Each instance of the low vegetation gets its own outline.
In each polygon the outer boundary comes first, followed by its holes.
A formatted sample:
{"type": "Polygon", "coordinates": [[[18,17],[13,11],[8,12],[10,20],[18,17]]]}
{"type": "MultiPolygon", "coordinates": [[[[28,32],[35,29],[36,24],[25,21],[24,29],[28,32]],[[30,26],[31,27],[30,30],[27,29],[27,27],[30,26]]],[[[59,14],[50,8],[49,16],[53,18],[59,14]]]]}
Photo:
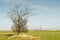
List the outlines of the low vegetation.
{"type": "Polygon", "coordinates": [[[10,31],[0,31],[0,40],[60,40],[60,31],[38,31],[34,30],[36,31],[29,31],[26,33],[21,33],[17,35],[14,33],[10,31]]]}

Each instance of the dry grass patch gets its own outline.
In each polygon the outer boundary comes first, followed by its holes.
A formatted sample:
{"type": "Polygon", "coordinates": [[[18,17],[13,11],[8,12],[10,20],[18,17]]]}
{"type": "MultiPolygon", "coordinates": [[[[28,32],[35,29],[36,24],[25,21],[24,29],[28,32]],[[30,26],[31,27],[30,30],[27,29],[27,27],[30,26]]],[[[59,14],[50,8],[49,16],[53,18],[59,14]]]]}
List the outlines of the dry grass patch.
{"type": "Polygon", "coordinates": [[[26,39],[33,40],[40,40],[42,38],[34,36],[26,34],[20,34],[18,35],[14,35],[8,38],[9,39],[19,37],[26,39]]]}

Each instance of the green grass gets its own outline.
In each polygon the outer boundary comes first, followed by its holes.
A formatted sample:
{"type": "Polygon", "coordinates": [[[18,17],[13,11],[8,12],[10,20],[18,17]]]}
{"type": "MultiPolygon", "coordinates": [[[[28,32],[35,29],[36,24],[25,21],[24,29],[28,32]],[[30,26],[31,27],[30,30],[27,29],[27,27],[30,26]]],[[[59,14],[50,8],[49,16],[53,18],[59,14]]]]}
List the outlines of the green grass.
{"type": "MultiPolygon", "coordinates": [[[[42,38],[39,40],[60,40],[60,31],[28,31],[26,34],[32,35],[38,37],[40,36],[42,38]]],[[[0,31],[0,40],[9,40],[8,38],[11,37],[6,35],[7,34],[15,34],[13,32],[9,31],[0,31]]],[[[18,37],[14,37],[16,38],[11,38],[10,40],[30,40],[28,38],[22,39],[24,38],[18,37]]]]}
{"type": "Polygon", "coordinates": [[[38,37],[39,35],[41,38],[41,40],[60,40],[60,32],[58,31],[31,31],[27,33],[38,37]]]}

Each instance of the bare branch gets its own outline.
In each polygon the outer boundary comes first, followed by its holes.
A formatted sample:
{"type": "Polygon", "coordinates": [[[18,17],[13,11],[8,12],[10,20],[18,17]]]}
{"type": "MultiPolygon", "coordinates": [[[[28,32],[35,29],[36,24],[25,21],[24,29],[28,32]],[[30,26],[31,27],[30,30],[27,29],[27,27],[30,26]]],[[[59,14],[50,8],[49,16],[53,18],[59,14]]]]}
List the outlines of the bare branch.
{"type": "Polygon", "coordinates": [[[10,17],[13,23],[12,30],[15,32],[19,33],[24,31],[27,30],[27,25],[26,25],[28,21],[27,20],[28,17],[32,15],[30,15],[30,10],[27,8],[19,10],[19,6],[15,6],[15,8],[11,8],[11,11],[7,13],[9,13],[9,17],[10,17]]]}

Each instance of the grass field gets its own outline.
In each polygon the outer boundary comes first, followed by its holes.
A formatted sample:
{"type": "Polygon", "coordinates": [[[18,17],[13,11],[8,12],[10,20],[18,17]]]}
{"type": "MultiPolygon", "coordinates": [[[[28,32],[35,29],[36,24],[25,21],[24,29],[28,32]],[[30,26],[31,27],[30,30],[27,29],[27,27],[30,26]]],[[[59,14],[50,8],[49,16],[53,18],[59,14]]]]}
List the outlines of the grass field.
{"type": "MultiPolygon", "coordinates": [[[[36,37],[40,37],[40,39],[38,40],[60,40],[60,31],[29,31],[26,33],[24,34],[31,35],[36,37]]],[[[14,33],[10,31],[9,31],[0,31],[0,40],[32,40],[28,38],[16,37],[9,39],[7,38],[12,37],[7,35],[12,34],[14,33]]],[[[34,38],[33,40],[35,40],[34,38]]]]}

